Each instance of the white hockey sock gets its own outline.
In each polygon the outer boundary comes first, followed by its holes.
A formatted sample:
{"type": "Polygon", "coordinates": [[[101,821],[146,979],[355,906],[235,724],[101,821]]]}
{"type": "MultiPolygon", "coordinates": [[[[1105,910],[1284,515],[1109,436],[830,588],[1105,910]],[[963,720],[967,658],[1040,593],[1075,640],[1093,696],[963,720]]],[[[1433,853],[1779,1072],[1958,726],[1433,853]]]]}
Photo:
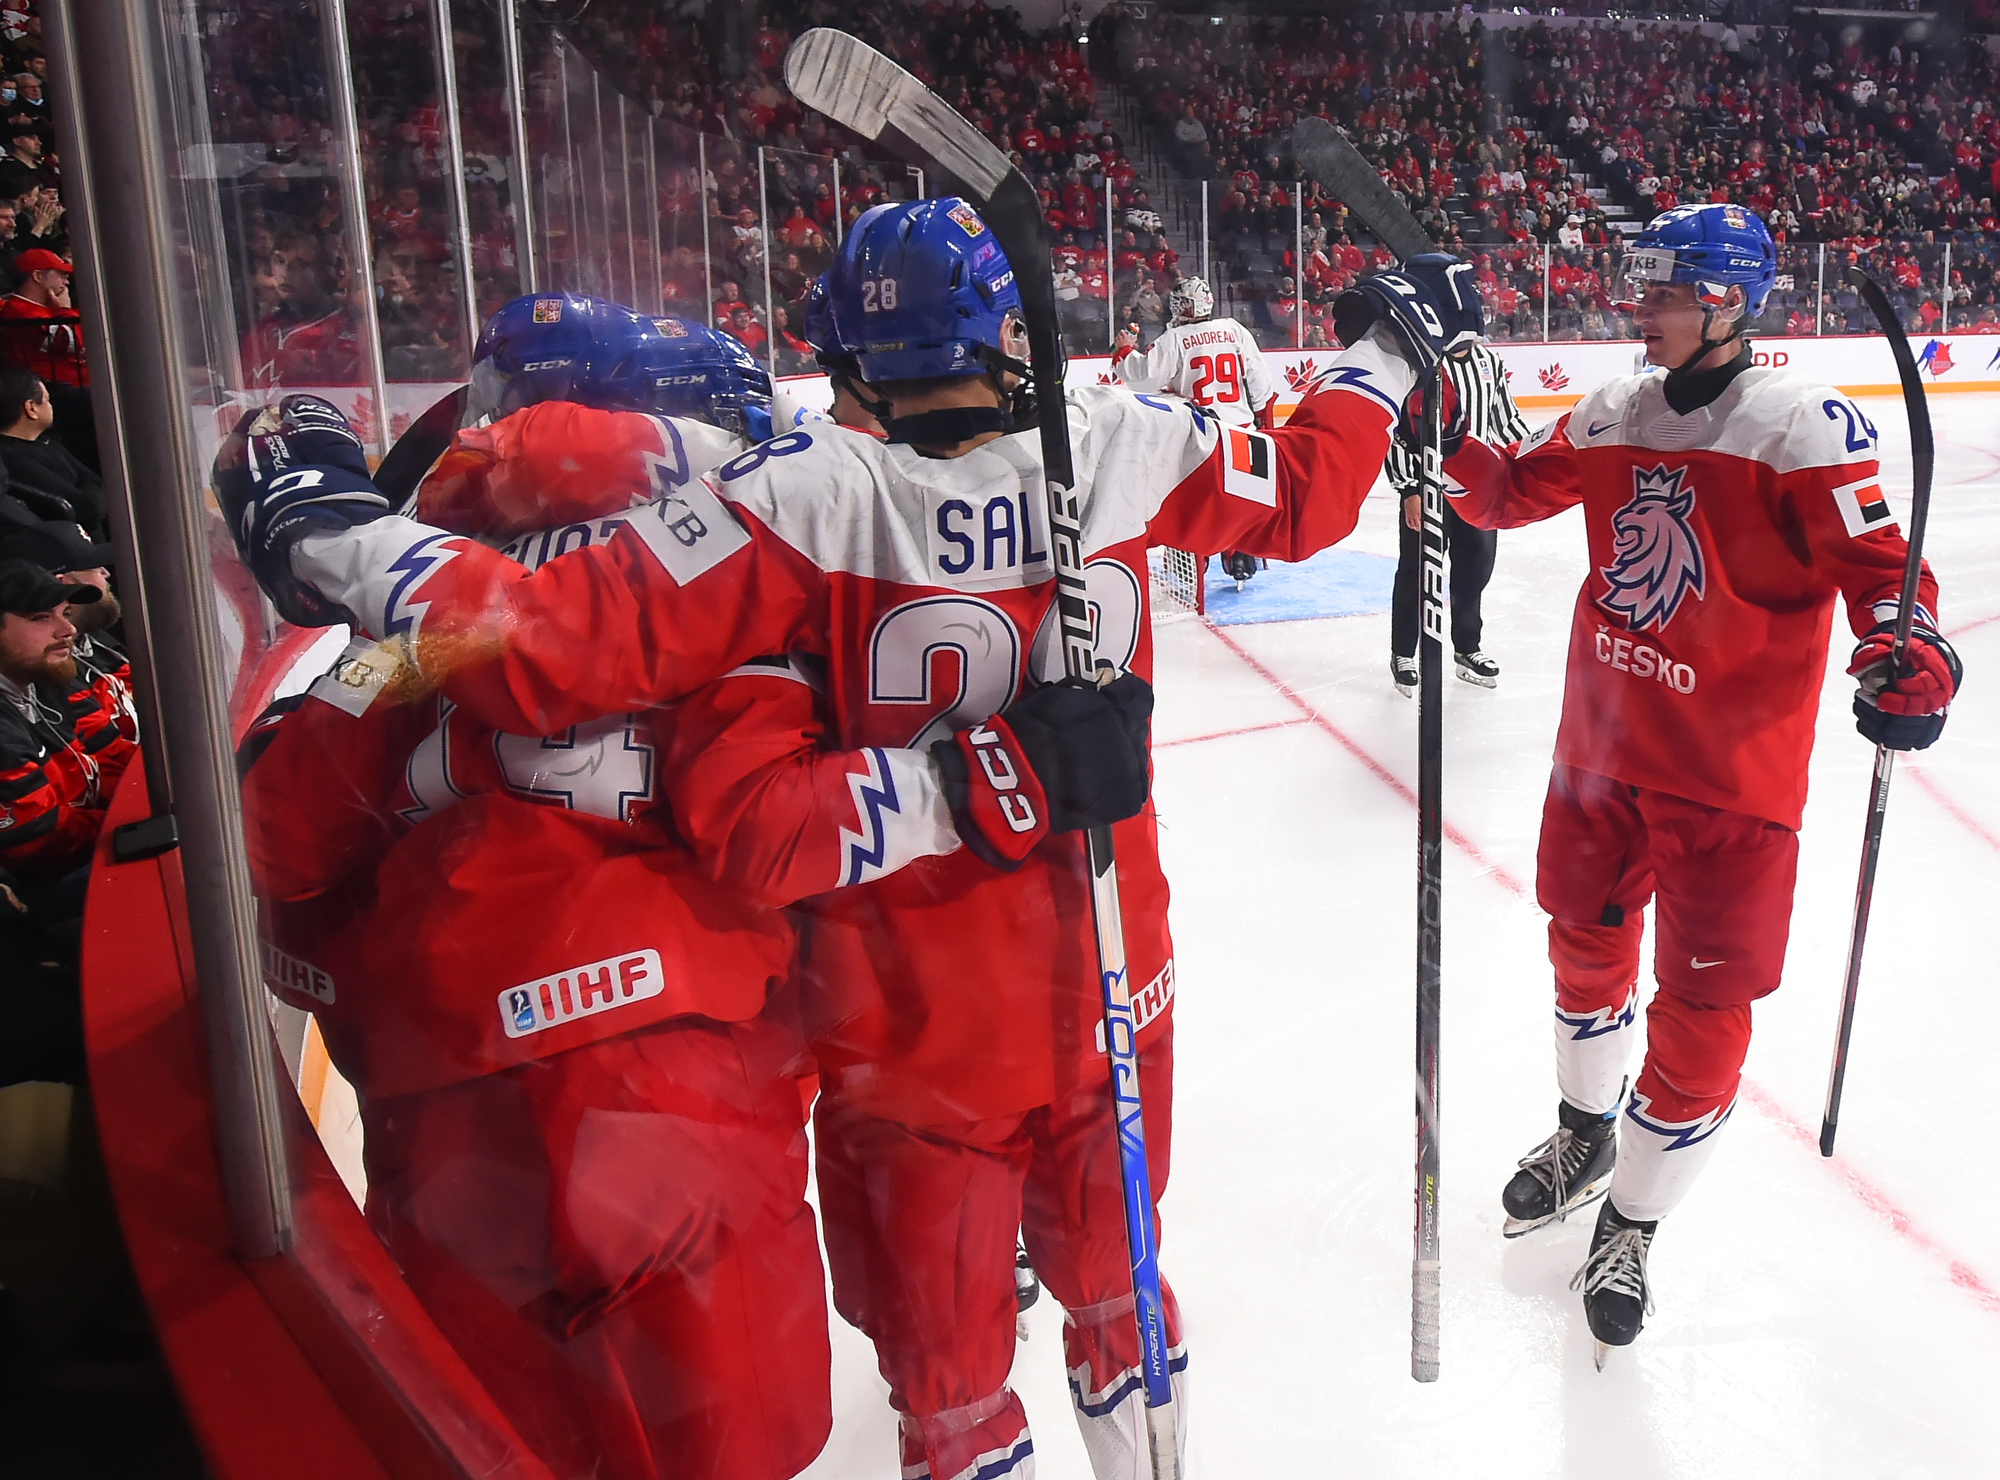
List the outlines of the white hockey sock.
{"type": "Polygon", "coordinates": [[[1635,1089],[1620,1139],[1619,1154],[1609,1195],[1619,1214],[1631,1221],[1653,1221],[1665,1216],[1681,1201],[1714,1150],[1718,1133],[1733,1109],[1734,1102],[1692,1121],[1666,1123],[1654,1118],[1647,1098],[1635,1089]]]}
{"type": "MultiPolygon", "coordinates": [[[[1095,1480],[1151,1480],[1152,1472],[1148,1442],[1144,1374],[1136,1366],[1100,1378],[1086,1361],[1068,1371],[1071,1396],[1095,1480]]],[[[1185,1344],[1168,1348],[1169,1370],[1176,1427],[1176,1442],[1181,1468],[1185,1472],[1187,1427],[1185,1344]]],[[[1091,1306],[1065,1311],[1065,1323],[1074,1326],[1133,1319],[1134,1299],[1128,1295],[1091,1306]]]]}
{"type": "Polygon", "coordinates": [[[1613,1113],[1620,1104],[1637,1013],[1637,984],[1635,980],[1620,1006],[1582,1014],[1567,1013],[1559,1004],[1555,1011],[1555,1035],[1558,1085],[1563,1099],[1576,1108],[1600,1114],[1613,1113]]]}

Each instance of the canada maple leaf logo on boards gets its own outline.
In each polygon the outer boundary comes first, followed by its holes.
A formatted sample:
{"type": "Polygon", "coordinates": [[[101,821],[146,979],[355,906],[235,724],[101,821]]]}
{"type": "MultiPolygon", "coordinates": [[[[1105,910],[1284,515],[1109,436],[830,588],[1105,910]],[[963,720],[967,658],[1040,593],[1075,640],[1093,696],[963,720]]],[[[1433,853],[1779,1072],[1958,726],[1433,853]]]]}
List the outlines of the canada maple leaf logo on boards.
{"type": "Polygon", "coordinates": [[[1319,372],[1316,361],[1309,357],[1297,364],[1286,366],[1285,376],[1289,386],[1294,390],[1305,391],[1316,378],[1319,372]]]}
{"type": "Polygon", "coordinates": [[[1609,588],[1594,599],[1599,607],[1623,620],[1630,631],[1663,630],[1689,593],[1701,600],[1705,590],[1705,565],[1700,542],[1689,520],[1695,501],[1694,487],[1686,483],[1686,467],[1670,469],[1663,464],[1649,470],[1634,468],[1634,494],[1612,517],[1613,549],[1612,562],[1598,571],[1609,588]]]}
{"type": "Polygon", "coordinates": [[[1918,363],[1932,374],[1933,378],[1943,375],[1954,367],[1949,343],[1940,339],[1931,339],[1918,356],[1918,363]]]}
{"type": "Polygon", "coordinates": [[[1117,383],[1114,376],[1108,372],[1100,372],[1098,378],[1098,384],[1103,385],[1108,385],[1117,383]]]}
{"type": "Polygon", "coordinates": [[[1559,362],[1542,368],[1538,372],[1539,381],[1547,391],[1556,392],[1564,390],[1571,381],[1559,362]]]}

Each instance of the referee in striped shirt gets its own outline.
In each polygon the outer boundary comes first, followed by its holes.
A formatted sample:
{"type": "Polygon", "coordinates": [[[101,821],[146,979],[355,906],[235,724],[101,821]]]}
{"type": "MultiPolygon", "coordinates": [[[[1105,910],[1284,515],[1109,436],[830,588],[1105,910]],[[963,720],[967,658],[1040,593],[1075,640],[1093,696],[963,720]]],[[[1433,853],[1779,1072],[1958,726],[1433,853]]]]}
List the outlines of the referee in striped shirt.
{"type": "MultiPolygon", "coordinates": [[[[1499,666],[1481,650],[1481,598],[1494,566],[1498,532],[1475,528],[1460,518],[1448,499],[1443,514],[1449,563],[1450,629],[1458,678],[1488,688],[1497,686],[1499,666]]],[[[1420,678],[1416,657],[1420,628],[1418,598],[1421,561],[1421,472],[1419,456],[1394,439],[1384,469],[1403,504],[1399,562],[1395,578],[1392,611],[1392,676],[1404,696],[1414,695],[1420,678]]],[[[1468,417],[1468,436],[1497,446],[1525,438],[1530,429],[1509,394],[1507,370],[1483,340],[1464,361],[1447,361],[1447,371],[1468,417]]]]}

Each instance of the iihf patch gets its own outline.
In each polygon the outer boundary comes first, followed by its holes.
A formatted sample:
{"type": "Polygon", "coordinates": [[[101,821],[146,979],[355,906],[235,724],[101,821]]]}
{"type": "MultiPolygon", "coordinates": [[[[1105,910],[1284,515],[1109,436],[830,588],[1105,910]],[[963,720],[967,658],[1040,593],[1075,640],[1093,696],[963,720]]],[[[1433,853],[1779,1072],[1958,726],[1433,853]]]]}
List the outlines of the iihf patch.
{"type": "Polygon", "coordinates": [[[657,331],[667,338],[681,338],[688,337],[689,332],[685,324],[675,318],[657,318],[652,321],[657,331]]]}
{"type": "Polygon", "coordinates": [[[1849,535],[1857,538],[1875,529],[1896,527],[1897,522],[1880,486],[1879,477],[1871,477],[1835,487],[1831,491],[1849,535]]]}
{"type": "Polygon", "coordinates": [[[970,237],[977,237],[984,234],[987,228],[983,222],[969,206],[961,202],[952,206],[946,214],[970,237]]]}
{"type": "Polygon", "coordinates": [[[1226,494],[1273,507],[1277,505],[1276,460],[1272,438],[1264,434],[1232,427],[1226,429],[1224,444],[1224,490],[1226,494]]]}
{"type": "Polygon", "coordinates": [[[563,300],[556,298],[536,299],[531,317],[536,324],[551,324],[560,322],[563,314],[563,300]]]}

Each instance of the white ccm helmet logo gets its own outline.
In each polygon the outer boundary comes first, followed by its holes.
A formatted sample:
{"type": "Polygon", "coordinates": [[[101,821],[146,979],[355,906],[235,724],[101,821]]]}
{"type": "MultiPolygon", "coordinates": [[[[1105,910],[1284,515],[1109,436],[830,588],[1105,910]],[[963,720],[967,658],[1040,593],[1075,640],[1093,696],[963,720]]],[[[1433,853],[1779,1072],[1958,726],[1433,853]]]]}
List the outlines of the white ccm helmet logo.
{"type": "Polygon", "coordinates": [[[1634,469],[1634,495],[1613,517],[1613,559],[1599,571],[1609,589],[1594,599],[1599,607],[1623,620],[1629,631],[1663,630],[1689,593],[1701,600],[1705,589],[1705,567],[1701,545],[1688,519],[1695,502],[1694,489],[1685,482],[1687,469],[1658,466],[1650,470],[1634,469]]]}

